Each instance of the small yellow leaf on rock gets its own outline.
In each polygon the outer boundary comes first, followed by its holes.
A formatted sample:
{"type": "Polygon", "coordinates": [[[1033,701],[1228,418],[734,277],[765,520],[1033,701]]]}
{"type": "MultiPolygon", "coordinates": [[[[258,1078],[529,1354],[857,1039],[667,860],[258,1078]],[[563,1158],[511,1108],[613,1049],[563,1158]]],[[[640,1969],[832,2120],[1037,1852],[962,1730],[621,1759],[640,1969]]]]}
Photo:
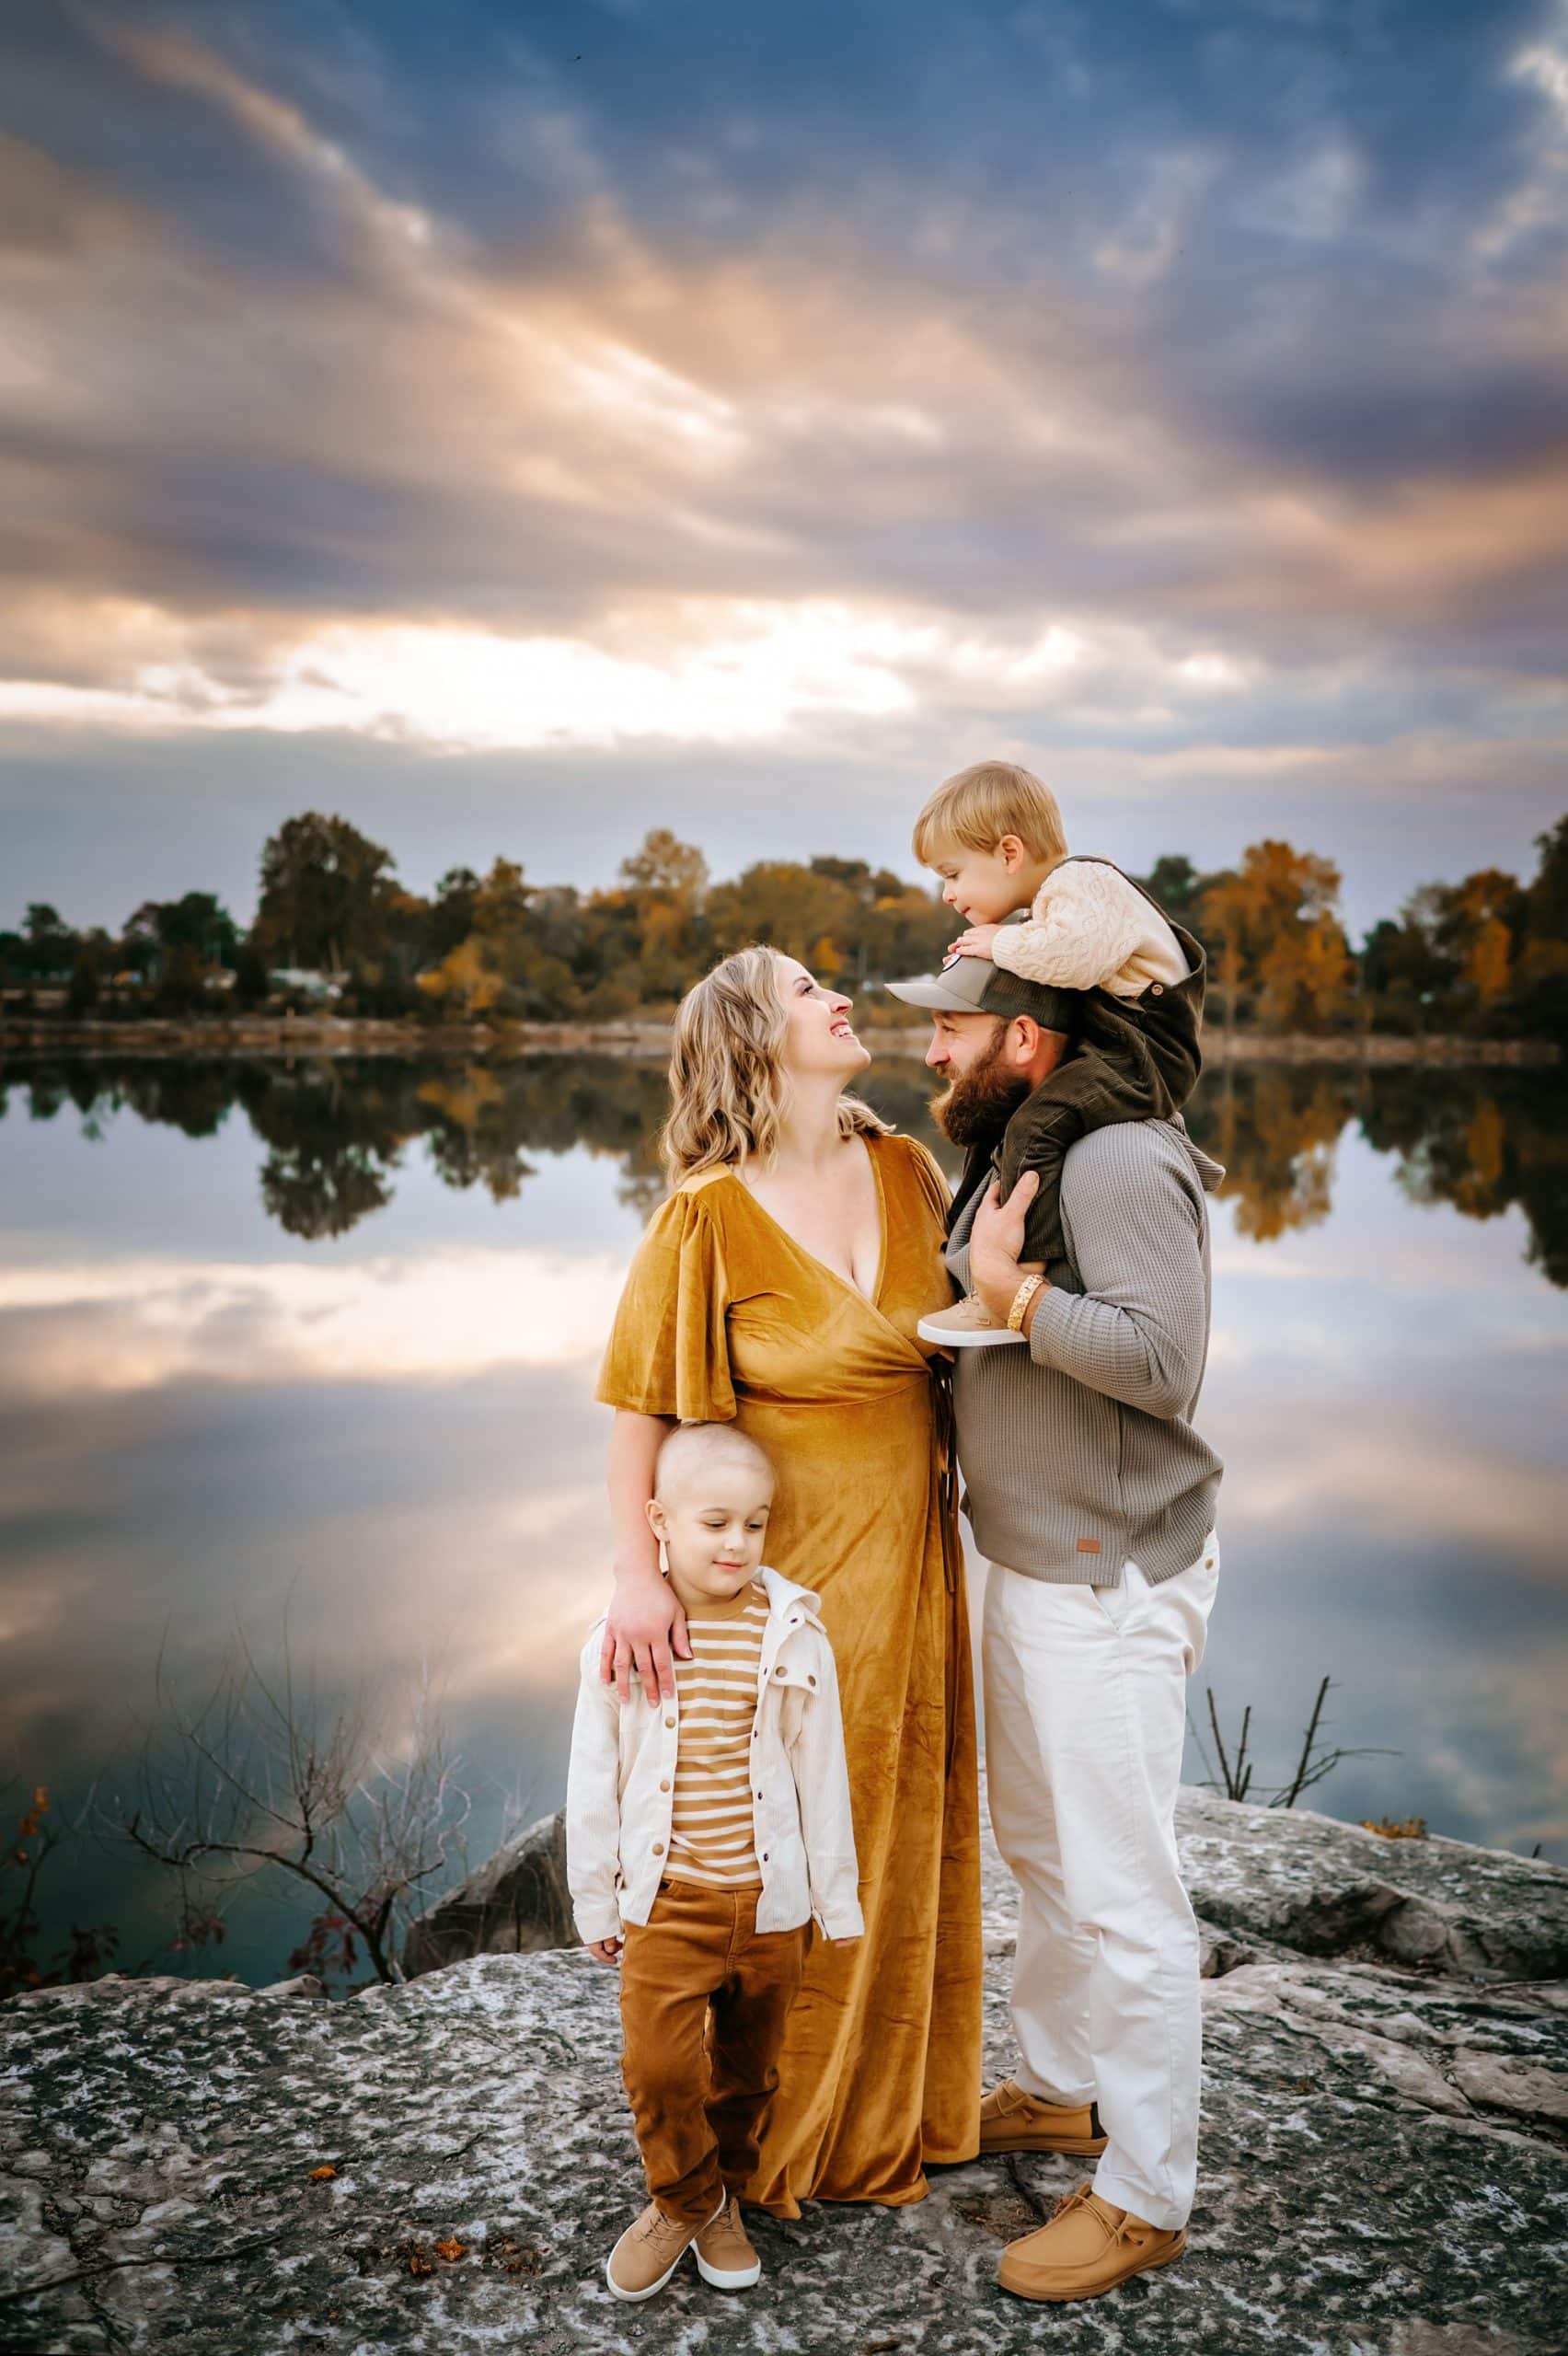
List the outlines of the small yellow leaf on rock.
{"type": "Polygon", "coordinates": [[[315,2182],[326,2181],[334,2178],[338,2173],[335,2166],[329,2164],[324,2164],[310,2171],[308,2180],[315,2182]]]}
{"type": "Polygon", "coordinates": [[[446,2262],[455,2262],[466,2255],[467,2246],[455,2237],[449,2237],[436,2241],[434,2246],[437,2255],[446,2262]]]}

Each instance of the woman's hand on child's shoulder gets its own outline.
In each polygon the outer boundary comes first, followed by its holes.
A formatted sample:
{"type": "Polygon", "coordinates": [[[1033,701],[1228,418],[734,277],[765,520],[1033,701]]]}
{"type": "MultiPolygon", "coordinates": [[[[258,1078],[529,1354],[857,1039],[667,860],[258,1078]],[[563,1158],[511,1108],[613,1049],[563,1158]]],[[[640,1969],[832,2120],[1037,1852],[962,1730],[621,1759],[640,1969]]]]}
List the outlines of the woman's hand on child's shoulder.
{"type": "Polygon", "coordinates": [[[972,928],[950,943],[948,954],[956,954],[990,959],[993,954],[993,943],[1000,928],[995,924],[986,924],[972,928]]]}
{"type": "Polygon", "coordinates": [[[651,1709],[675,1696],[675,1680],[672,1653],[684,1659],[692,1656],[684,1611],[671,1588],[658,1573],[618,1572],[602,1640],[599,1673],[605,1682],[614,1684],[623,1703],[629,1700],[634,1680],[640,1676],[651,1709]]]}
{"type": "Polygon", "coordinates": [[[600,1962],[608,1965],[616,1964],[618,1960],[623,1945],[623,1940],[617,1936],[605,1940],[587,1942],[588,1951],[600,1962]]]}

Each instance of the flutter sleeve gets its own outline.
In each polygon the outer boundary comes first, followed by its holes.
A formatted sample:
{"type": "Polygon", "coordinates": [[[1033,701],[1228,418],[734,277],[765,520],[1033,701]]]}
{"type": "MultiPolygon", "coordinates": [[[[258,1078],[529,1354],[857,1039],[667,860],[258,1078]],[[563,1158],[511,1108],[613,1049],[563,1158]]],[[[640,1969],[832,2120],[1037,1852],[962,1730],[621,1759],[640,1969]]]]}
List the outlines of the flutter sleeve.
{"type": "Polygon", "coordinates": [[[905,1149],[909,1164],[922,1195],[940,1226],[945,1224],[951,1200],[951,1193],[940,1166],[928,1149],[916,1138],[905,1137],[898,1140],[905,1149]]]}
{"type": "Polygon", "coordinates": [[[729,1296],[721,1238],[705,1191],[675,1193],[654,1216],[633,1261],[621,1296],[595,1393],[603,1403],[632,1412],[688,1421],[729,1421],[736,1415],[726,1328],[729,1296]]]}

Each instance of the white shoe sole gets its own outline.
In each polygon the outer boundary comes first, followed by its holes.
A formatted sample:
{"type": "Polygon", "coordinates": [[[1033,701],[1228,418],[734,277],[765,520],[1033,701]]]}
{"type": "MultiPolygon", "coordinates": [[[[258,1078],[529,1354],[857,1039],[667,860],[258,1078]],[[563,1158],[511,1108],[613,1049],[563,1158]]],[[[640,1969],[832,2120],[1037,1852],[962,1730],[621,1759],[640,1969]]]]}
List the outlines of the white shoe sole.
{"type": "Polygon", "coordinates": [[[1027,1343],[1027,1336],[1020,1332],[1006,1329],[962,1330],[940,1325],[932,1320],[921,1320],[916,1330],[921,1338],[949,1348],[982,1347],[1027,1343]]]}
{"type": "Polygon", "coordinates": [[[646,2301],[660,2292],[670,2281],[686,2254],[684,2248],[664,2274],[644,2289],[634,2291],[625,2289],[617,2283],[611,2271],[612,2255],[605,2262],[605,2274],[607,2286],[613,2297],[623,2304],[637,2304],[646,2301]]]}
{"type": "MultiPolygon", "coordinates": [[[[606,2259],[605,2269],[606,2285],[614,2297],[623,2304],[640,2304],[657,2294],[669,2283],[689,2248],[696,2257],[695,2235],[682,2248],[663,2275],[643,2289],[633,2291],[626,2289],[617,2284],[611,2270],[615,2250],[606,2259]]],[[[709,2281],[724,2283],[731,2280],[709,2271],[698,2257],[698,2269],[709,2281]]],[[[723,2212],[723,2202],[708,2223],[715,2223],[723,2212]]],[[[707,2224],[698,2230],[709,2230],[707,2224]]],[[[755,2281],[755,2275],[744,2279],[755,2281]]]]}
{"type": "Polygon", "coordinates": [[[762,2269],[760,2260],[744,2269],[721,2269],[709,2263],[694,2246],[694,2252],[698,2271],[703,2280],[712,2287],[729,2290],[736,2290],[753,2286],[759,2281],[762,2269]]]}

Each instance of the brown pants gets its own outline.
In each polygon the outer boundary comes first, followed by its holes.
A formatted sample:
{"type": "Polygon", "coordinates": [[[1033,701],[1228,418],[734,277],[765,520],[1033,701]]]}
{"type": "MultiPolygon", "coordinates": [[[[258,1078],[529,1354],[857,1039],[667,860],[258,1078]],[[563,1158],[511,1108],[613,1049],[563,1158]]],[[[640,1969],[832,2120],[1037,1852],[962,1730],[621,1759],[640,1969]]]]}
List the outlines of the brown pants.
{"type": "Polygon", "coordinates": [[[622,2067],[650,2194],[665,2215],[697,2227],[713,2217],[725,2189],[737,2191],[756,2169],[760,2124],[778,2080],[775,2060],[803,1970],[811,1926],[759,1934],[755,1924],[760,1886],[725,1889],[667,1878],[661,1883],[647,1925],[627,1925],[620,1966],[620,1998],[625,2050],[622,2067]]]}

